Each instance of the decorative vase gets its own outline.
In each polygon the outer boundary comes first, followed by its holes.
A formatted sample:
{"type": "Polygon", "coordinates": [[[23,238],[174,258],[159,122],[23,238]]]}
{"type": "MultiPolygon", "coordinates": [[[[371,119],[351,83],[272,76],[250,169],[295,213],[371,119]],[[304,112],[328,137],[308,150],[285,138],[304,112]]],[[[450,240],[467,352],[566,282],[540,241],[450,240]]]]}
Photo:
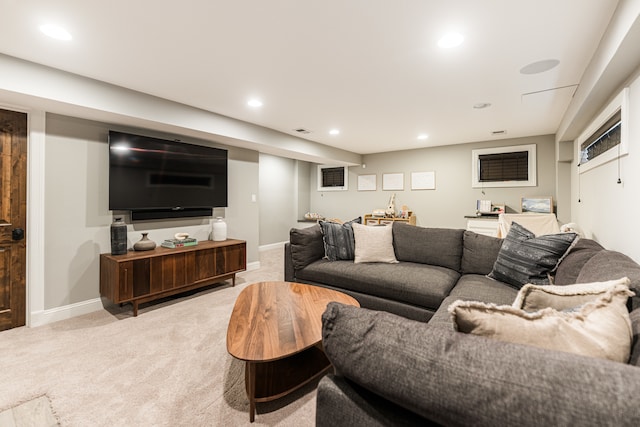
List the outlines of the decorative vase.
{"type": "Polygon", "coordinates": [[[137,242],[133,245],[134,250],[139,251],[145,251],[154,249],[156,247],[156,243],[153,241],[148,239],[147,235],[149,234],[147,233],[141,233],[142,235],[142,239],[137,242]]]}
{"type": "Polygon", "coordinates": [[[212,226],[212,241],[223,241],[227,239],[227,225],[222,217],[217,217],[212,226]]]}
{"type": "Polygon", "coordinates": [[[110,227],[111,247],[111,254],[116,255],[127,254],[127,225],[123,222],[121,217],[117,217],[110,227]]]}

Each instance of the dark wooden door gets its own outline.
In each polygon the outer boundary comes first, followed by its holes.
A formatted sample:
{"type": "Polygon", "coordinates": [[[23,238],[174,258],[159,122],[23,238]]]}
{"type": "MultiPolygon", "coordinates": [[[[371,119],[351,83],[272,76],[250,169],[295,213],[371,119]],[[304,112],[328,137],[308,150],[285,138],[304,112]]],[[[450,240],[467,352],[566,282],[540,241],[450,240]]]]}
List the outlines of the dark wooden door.
{"type": "Polygon", "coordinates": [[[26,190],[27,178],[26,171],[27,149],[27,114],[0,109],[0,331],[19,326],[25,325],[26,301],[26,245],[25,241],[26,225],[26,190]]]}

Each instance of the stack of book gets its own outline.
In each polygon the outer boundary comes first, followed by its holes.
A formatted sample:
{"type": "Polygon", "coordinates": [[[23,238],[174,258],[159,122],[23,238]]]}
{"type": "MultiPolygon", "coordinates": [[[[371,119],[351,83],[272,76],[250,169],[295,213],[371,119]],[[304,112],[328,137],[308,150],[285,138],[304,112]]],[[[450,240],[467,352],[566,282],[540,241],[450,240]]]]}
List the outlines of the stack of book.
{"type": "Polygon", "coordinates": [[[170,239],[164,240],[161,244],[162,247],[171,248],[176,248],[190,246],[194,246],[198,243],[197,239],[193,238],[186,238],[181,240],[177,239],[170,239]]]}

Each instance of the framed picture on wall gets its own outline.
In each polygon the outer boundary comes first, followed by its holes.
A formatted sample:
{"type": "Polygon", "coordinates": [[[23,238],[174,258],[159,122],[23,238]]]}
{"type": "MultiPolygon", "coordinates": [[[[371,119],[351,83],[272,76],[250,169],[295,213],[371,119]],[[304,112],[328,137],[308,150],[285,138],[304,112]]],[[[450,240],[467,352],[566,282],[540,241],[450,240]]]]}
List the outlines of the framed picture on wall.
{"type": "Polygon", "coordinates": [[[358,175],[358,182],[357,180],[358,187],[358,191],[375,191],[377,187],[376,180],[376,176],[374,173],[369,175],[358,175]]]}
{"type": "Polygon", "coordinates": [[[432,172],[411,172],[411,190],[435,190],[435,172],[431,171],[432,172]]]}
{"type": "Polygon", "coordinates": [[[553,204],[552,197],[541,197],[539,198],[521,198],[521,213],[553,213],[553,204]]]}
{"type": "Polygon", "coordinates": [[[382,184],[382,189],[386,191],[400,191],[404,190],[404,173],[390,173],[384,174],[382,176],[383,183],[382,184]]]}

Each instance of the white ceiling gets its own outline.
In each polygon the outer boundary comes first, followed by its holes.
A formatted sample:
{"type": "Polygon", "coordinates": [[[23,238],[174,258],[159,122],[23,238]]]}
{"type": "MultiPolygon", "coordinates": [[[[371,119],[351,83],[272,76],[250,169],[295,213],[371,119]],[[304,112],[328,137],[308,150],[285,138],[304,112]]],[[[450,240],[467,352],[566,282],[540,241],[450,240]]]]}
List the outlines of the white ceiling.
{"type": "Polygon", "coordinates": [[[152,0],[66,1],[34,0],[0,0],[3,22],[0,28],[0,53],[17,57],[292,134],[297,127],[312,131],[303,138],[362,154],[442,145],[555,133],[562,117],[616,7],[618,0],[454,0],[305,0],[186,0],[181,2],[152,0]],[[61,24],[74,36],[70,42],[47,38],[38,29],[45,23],[61,24]],[[445,51],[436,45],[441,36],[452,29],[465,36],[463,45],[445,51]],[[521,74],[519,69],[533,62],[556,59],[560,65],[540,74],[521,74]],[[257,110],[246,105],[250,98],[259,97],[265,104],[257,110]],[[492,104],[488,109],[474,109],[472,105],[483,102],[492,104]],[[340,136],[328,135],[332,128],[340,128],[340,136]],[[426,141],[416,139],[421,132],[430,135],[426,141]],[[493,131],[507,131],[503,136],[492,135],[493,131]]]}

